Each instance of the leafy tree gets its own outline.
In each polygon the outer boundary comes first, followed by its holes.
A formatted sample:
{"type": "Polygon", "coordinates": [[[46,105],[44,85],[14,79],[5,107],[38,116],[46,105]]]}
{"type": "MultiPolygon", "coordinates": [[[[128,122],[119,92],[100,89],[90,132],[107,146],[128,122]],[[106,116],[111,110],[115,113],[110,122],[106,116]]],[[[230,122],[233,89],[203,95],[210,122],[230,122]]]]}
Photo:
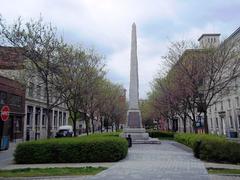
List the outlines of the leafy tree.
{"type": "Polygon", "coordinates": [[[65,46],[65,44],[62,40],[57,34],[57,29],[49,23],[44,23],[41,17],[37,20],[30,20],[29,22],[23,23],[22,19],[18,18],[12,25],[7,25],[0,15],[0,36],[3,40],[3,45],[10,45],[19,49],[20,47],[22,55],[32,64],[24,67],[31,67],[27,69],[29,74],[33,74],[39,84],[40,85],[44,84],[47,110],[47,117],[48,139],[51,135],[51,124],[50,113],[52,108],[62,103],[61,98],[62,91],[57,93],[56,94],[54,85],[55,79],[57,75],[59,67],[58,64],[58,56],[60,47],[65,46]]]}

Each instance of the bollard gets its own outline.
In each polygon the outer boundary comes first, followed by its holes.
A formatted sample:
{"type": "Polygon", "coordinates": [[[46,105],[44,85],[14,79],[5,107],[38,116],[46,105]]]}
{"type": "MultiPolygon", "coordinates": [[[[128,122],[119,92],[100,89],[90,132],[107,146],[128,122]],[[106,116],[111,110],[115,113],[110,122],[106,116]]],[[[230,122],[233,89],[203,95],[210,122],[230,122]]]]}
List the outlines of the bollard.
{"type": "Polygon", "coordinates": [[[128,147],[132,147],[132,139],[130,134],[129,133],[127,138],[126,136],[126,138],[128,142],[128,147]]]}

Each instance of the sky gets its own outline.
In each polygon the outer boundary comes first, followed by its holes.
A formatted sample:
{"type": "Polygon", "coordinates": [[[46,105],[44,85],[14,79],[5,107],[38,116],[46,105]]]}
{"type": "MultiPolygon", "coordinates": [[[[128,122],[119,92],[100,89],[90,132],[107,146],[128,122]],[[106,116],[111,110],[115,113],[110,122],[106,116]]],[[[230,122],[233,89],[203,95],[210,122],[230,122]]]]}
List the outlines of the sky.
{"type": "Polygon", "coordinates": [[[128,90],[129,86],[130,62],[131,26],[134,21],[137,27],[138,54],[139,74],[139,94],[142,99],[146,98],[148,93],[151,89],[151,82],[158,74],[163,75],[167,70],[162,56],[166,55],[169,46],[171,42],[183,40],[192,40],[196,41],[203,33],[221,33],[222,40],[227,37],[239,27],[240,11],[240,0],[203,0],[199,1],[193,0],[97,0],[0,0],[0,13],[7,22],[11,22],[20,16],[25,20],[33,19],[38,19],[41,15],[46,22],[50,22],[57,27],[59,32],[67,42],[84,46],[89,48],[93,48],[105,57],[107,76],[113,82],[121,84],[128,90]]]}

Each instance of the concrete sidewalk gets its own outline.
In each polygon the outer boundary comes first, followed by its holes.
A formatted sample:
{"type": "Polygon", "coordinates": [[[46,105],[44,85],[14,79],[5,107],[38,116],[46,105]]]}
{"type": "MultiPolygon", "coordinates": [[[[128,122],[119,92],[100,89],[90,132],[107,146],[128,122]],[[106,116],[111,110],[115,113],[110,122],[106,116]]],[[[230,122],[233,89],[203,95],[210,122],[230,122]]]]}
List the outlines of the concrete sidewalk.
{"type": "Polygon", "coordinates": [[[15,150],[16,146],[19,143],[12,142],[9,144],[9,148],[8,150],[0,151],[0,169],[14,163],[13,160],[14,159],[13,154],[15,150]]]}
{"type": "Polygon", "coordinates": [[[229,169],[240,169],[240,165],[230,164],[226,164],[214,163],[204,162],[205,167],[208,168],[214,168],[229,169]]]}

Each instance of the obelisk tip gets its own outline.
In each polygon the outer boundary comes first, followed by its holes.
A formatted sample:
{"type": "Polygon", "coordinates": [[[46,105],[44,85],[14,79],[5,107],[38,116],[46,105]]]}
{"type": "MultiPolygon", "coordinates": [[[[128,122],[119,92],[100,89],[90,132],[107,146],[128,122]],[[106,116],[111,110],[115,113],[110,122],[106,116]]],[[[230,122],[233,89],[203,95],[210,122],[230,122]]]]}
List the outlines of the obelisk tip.
{"type": "Polygon", "coordinates": [[[133,21],[132,27],[136,27],[135,21],[134,23],[133,21]]]}

